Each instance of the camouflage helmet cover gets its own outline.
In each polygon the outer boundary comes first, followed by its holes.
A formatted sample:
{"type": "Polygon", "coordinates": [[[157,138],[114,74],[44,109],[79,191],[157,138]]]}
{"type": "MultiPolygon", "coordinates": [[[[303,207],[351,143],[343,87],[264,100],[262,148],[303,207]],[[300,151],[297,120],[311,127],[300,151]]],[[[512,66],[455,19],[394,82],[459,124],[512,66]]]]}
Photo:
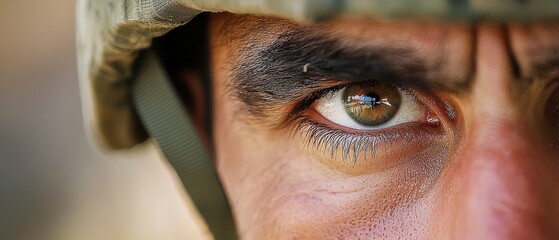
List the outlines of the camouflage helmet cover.
{"type": "Polygon", "coordinates": [[[146,139],[143,129],[137,118],[131,103],[128,81],[132,75],[135,58],[141,50],[149,48],[152,39],[188,22],[199,13],[205,11],[215,12],[226,11],[236,13],[243,13],[273,15],[301,21],[309,21],[341,16],[367,16],[381,18],[422,18],[449,19],[465,21],[478,20],[494,20],[498,21],[544,19],[550,19],[559,17],[559,0],[535,0],[529,1],[509,0],[394,0],[208,0],[78,0],[78,51],[79,71],[86,123],[90,127],[90,132],[105,148],[114,149],[130,148],[146,139]]]}

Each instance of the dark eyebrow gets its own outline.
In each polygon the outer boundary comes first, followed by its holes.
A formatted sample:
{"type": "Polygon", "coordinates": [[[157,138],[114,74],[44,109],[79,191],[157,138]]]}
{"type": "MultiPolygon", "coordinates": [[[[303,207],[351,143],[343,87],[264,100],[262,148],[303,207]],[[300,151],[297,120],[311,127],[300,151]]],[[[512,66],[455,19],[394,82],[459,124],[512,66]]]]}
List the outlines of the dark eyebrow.
{"type": "Polygon", "coordinates": [[[523,72],[521,69],[519,79],[525,88],[531,85],[536,84],[536,82],[543,83],[546,89],[559,83],[559,48],[553,47],[549,48],[544,48],[532,49],[530,52],[529,62],[527,67],[523,72]]]}
{"type": "Polygon", "coordinates": [[[531,70],[529,74],[530,76],[525,76],[525,78],[538,78],[543,79],[550,80],[550,78],[559,78],[559,49],[550,49],[543,52],[538,52],[538,54],[533,54],[536,56],[536,60],[532,62],[531,66],[531,70]]]}
{"type": "Polygon", "coordinates": [[[244,54],[232,61],[232,69],[231,76],[233,80],[229,90],[246,105],[245,109],[253,116],[265,117],[272,111],[295,101],[301,101],[314,91],[346,83],[352,83],[370,81],[387,81],[398,85],[402,84],[428,88],[436,85],[438,81],[428,79],[432,72],[439,70],[438,66],[429,67],[412,49],[405,46],[389,47],[385,46],[363,47],[348,46],[337,39],[327,36],[307,32],[303,30],[298,30],[279,35],[276,41],[262,49],[258,49],[258,43],[247,42],[238,53],[244,54]]]}

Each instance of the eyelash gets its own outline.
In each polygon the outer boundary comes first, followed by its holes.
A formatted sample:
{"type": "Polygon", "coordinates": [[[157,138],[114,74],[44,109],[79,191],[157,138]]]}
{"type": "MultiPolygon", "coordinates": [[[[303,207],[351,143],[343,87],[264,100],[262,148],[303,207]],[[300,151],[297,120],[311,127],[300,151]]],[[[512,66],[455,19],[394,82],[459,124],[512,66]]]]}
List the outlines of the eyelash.
{"type": "MultiPolygon", "coordinates": [[[[411,141],[415,140],[412,134],[406,134],[411,130],[408,128],[404,131],[401,129],[380,130],[370,131],[375,133],[349,133],[343,130],[331,128],[324,124],[316,122],[307,118],[302,120],[297,126],[297,130],[304,133],[307,140],[305,147],[313,146],[318,151],[323,151],[329,153],[331,158],[335,157],[337,153],[341,153],[341,157],[344,162],[350,161],[354,163],[361,157],[372,157],[376,156],[378,152],[384,150],[378,148],[382,147],[385,150],[391,147],[391,143],[395,143],[391,139],[397,138],[403,136],[400,141],[411,141]]],[[[419,126],[410,124],[410,128],[419,128],[419,126]]]]}
{"type": "MultiPolygon", "coordinates": [[[[423,134],[410,134],[412,133],[425,132],[425,125],[418,123],[409,123],[398,126],[385,129],[371,130],[366,131],[358,130],[345,130],[333,128],[325,124],[312,119],[306,111],[312,110],[313,103],[320,98],[344,88],[360,83],[353,84],[344,84],[318,91],[312,94],[297,107],[297,115],[295,132],[303,133],[305,140],[305,148],[314,147],[316,151],[323,151],[328,154],[329,153],[331,159],[335,158],[338,153],[343,161],[356,163],[360,158],[375,157],[378,153],[390,151],[388,149],[394,149],[394,145],[404,142],[407,144],[412,144],[417,141],[423,141],[427,135],[423,134]]],[[[429,108],[420,102],[428,111],[432,112],[429,108]]],[[[402,89],[407,89],[401,86],[395,86],[402,89]]],[[[416,100],[418,98],[413,96],[416,100]]]]}

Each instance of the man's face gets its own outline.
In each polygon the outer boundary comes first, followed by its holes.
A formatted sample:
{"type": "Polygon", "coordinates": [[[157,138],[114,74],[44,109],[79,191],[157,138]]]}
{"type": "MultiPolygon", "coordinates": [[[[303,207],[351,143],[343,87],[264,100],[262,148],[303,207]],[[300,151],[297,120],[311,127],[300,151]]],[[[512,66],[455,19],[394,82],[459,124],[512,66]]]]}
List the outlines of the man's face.
{"type": "Polygon", "coordinates": [[[223,14],[212,16],[210,27],[210,44],[213,87],[214,135],[216,159],[219,173],[234,211],[241,236],[250,239],[532,239],[559,237],[559,171],[557,151],[559,140],[559,24],[466,24],[401,22],[395,23],[353,19],[306,25],[275,18],[223,14]]]}

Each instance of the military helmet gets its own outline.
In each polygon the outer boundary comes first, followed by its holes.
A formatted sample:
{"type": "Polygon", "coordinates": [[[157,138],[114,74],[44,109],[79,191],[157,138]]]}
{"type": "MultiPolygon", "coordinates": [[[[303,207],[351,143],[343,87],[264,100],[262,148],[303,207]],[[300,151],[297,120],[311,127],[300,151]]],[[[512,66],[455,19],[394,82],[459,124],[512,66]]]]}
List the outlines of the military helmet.
{"type": "Polygon", "coordinates": [[[209,156],[200,142],[195,131],[157,57],[149,50],[153,39],[189,22],[197,15],[203,12],[227,12],[243,14],[256,14],[282,17],[298,21],[320,21],[347,16],[370,17],[388,19],[410,18],[417,19],[443,19],[457,21],[528,21],[536,19],[554,19],[559,17],[559,0],[535,0],[531,1],[509,0],[389,0],[207,0],[78,0],[78,63],[86,125],[89,133],[104,149],[115,150],[131,148],[153,136],[163,154],[175,169],[193,201],[216,239],[234,239],[236,235],[231,213],[209,156]]]}

